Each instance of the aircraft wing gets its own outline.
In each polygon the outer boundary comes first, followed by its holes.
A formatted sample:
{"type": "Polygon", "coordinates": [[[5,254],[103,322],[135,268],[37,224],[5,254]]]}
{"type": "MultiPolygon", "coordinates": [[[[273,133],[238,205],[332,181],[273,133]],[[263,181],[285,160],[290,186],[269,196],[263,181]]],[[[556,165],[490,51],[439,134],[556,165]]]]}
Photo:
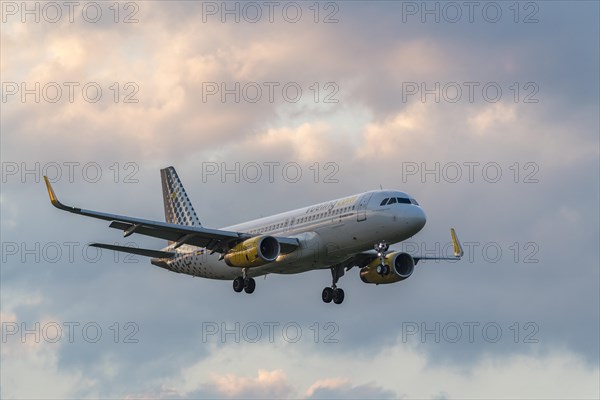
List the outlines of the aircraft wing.
{"type": "Polygon", "coordinates": [[[415,262],[415,266],[419,260],[460,260],[464,254],[464,252],[460,243],[457,235],[453,227],[450,230],[453,247],[454,257],[440,257],[418,256],[413,256],[415,262]]]}
{"type": "MultiPolygon", "coordinates": [[[[229,231],[161,222],[88,210],[64,205],[58,199],[47,177],[44,177],[51,203],[58,209],[85,216],[110,221],[109,227],[122,230],[125,238],[134,233],[175,242],[174,249],[186,244],[205,248],[213,252],[224,253],[237,244],[253,236],[246,233],[229,231]]],[[[289,253],[300,247],[297,238],[275,237],[280,242],[282,254],[289,253]]]]}
{"type": "MultiPolygon", "coordinates": [[[[367,265],[372,261],[379,258],[378,253],[373,250],[357,253],[346,260],[335,265],[336,267],[345,269],[346,271],[355,266],[359,267],[363,267],[367,265]]],[[[454,257],[435,257],[415,255],[410,255],[414,258],[415,265],[421,260],[460,260],[464,253],[454,228],[450,229],[453,246],[454,257]]]]}

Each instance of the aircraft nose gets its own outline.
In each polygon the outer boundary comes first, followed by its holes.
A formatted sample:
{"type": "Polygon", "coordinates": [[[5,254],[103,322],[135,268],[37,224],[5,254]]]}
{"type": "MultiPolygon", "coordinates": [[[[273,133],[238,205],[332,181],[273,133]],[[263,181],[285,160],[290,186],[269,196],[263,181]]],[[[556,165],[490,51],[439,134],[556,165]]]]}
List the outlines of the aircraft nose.
{"type": "Polygon", "coordinates": [[[420,231],[424,227],[426,223],[426,215],[422,208],[418,206],[414,206],[410,213],[410,223],[415,233],[420,231]]]}
{"type": "Polygon", "coordinates": [[[425,226],[426,222],[426,215],[424,211],[421,207],[418,207],[418,211],[417,221],[419,228],[419,230],[423,228],[425,226]]]}

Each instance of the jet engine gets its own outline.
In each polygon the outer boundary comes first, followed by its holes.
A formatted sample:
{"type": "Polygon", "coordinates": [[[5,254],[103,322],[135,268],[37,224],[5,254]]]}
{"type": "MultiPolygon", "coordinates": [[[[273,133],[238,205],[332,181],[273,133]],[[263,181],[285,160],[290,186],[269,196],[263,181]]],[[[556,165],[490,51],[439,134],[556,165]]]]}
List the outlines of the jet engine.
{"type": "Polygon", "coordinates": [[[224,259],[229,266],[243,268],[260,266],[275,261],[280,253],[280,244],[273,236],[257,236],[248,239],[238,244],[225,254],[224,259]]]}
{"type": "Polygon", "coordinates": [[[406,279],[412,275],[415,265],[413,257],[407,253],[399,252],[394,252],[385,256],[383,267],[380,258],[377,258],[372,261],[366,266],[361,269],[360,275],[361,280],[366,283],[377,284],[384,284],[397,282],[406,279]]]}

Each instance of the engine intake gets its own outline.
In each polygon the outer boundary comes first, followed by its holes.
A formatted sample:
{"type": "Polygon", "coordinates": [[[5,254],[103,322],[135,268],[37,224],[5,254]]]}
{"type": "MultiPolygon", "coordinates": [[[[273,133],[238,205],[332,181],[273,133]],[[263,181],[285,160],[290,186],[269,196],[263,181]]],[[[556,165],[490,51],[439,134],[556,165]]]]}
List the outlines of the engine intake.
{"type": "Polygon", "coordinates": [[[406,253],[400,252],[395,252],[387,255],[384,260],[389,269],[389,273],[382,275],[377,272],[377,268],[380,264],[380,259],[378,258],[372,261],[366,266],[361,269],[360,274],[361,280],[366,283],[377,284],[383,284],[392,283],[404,280],[411,276],[414,271],[415,262],[412,256],[406,253]]]}
{"type": "Polygon", "coordinates": [[[224,257],[225,262],[230,266],[243,268],[260,266],[272,262],[276,260],[280,253],[280,245],[276,238],[269,236],[256,236],[240,243],[233,247],[224,257]]]}

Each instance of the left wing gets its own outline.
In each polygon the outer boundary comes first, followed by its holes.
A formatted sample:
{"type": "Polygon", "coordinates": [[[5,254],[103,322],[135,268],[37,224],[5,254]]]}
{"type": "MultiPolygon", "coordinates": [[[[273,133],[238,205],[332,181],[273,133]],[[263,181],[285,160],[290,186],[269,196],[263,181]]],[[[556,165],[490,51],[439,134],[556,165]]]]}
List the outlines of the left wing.
{"type": "MultiPolygon", "coordinates": [[[[212,252],[225,253],[239,243],[253,236],[247,233],[212,229],[201,227],[181,225],[100,212],[73,207],[62,204],[58,199],[47,177],[44,178],[52,205],[59,209],[84,216],[111,221],[109,227],[123,230],[124,237],[136,233],[175,242],[173,250],[185,244],[206,248],[212,252]]],[[[292,252],[300,246],[297,238],[275,237],[281,245],[281,252],[284,254],[292,252]]]]}
{"type": "Polygon", "coordinates": [[[415,266],[419,260],[460,260],[464,254],[464,252],[458,238],[454,228],[451,228],[450,230],[453,247],[454,257],[439,257],[417,256],[413,257],[415,261],[415,266]]]}
{"type": "MultiPolygon", "coordinates": [[[[339,270],[345,269],[346,271],[356,266],[360,267],[368,265],[371,262],[379,257],[376,251],[371,250],[355,254],[346,260],[333,266],[341,269],[339,270]]],[[[464,253],[454,228],[450,229],[453,246],[454,257],[434,257],[415,255],[416,256],[410,255],[413,257],[415,265],[421,260],[460,260],[464,253]]]]}

